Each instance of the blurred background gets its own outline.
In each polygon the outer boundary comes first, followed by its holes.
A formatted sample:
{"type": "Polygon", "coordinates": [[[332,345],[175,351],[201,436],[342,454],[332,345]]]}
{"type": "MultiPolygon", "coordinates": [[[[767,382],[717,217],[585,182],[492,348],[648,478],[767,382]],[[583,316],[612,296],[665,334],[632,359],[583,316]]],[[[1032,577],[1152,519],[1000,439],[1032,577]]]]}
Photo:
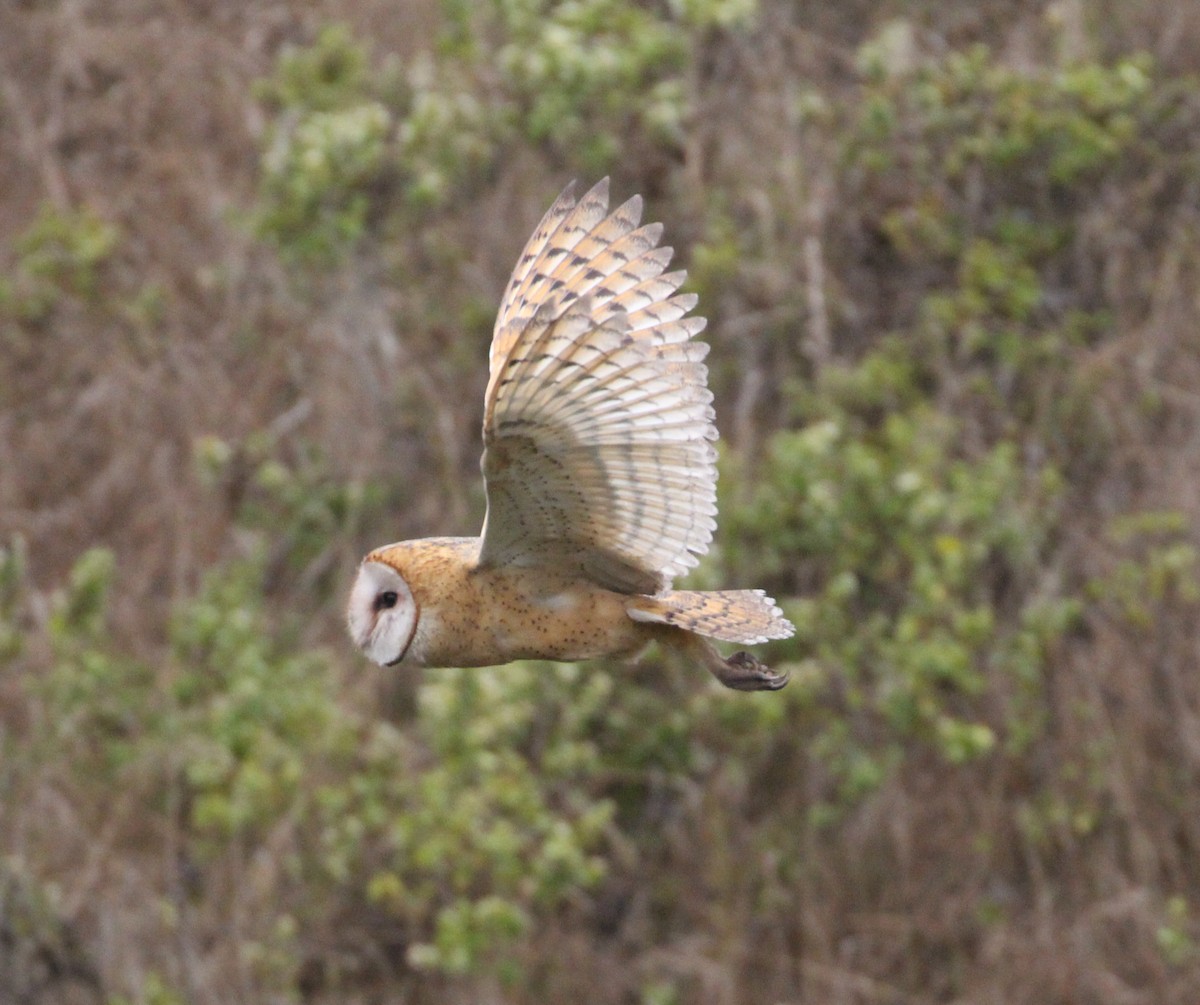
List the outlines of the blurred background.
{"type": "Polygon", "coordinates": [[[216,1005],[220,1003],[595,1003],[621,1005],[1020,1003],[1195,1004],[1200,979],[1200,6],[1169,0],[840,0],[837,4],[775,0],[15,0],[0,11],[0,1003],[35,1005],[216,1005]],[[566,181],[608,175],[616,203],[640,191],[701,297],[722,443],[721,531],[692,585],[765,586],[797,624],[796,638],[761,650],[793,679],[781,694],[738,695],[652,651],[635,662],[396,674],[370,667],[345,638],[341,607],[358,559],[371,546],[411,536],[478,533],[484,506],[477,464],[487,347],[499,294],[525,238],[566,181]]]}

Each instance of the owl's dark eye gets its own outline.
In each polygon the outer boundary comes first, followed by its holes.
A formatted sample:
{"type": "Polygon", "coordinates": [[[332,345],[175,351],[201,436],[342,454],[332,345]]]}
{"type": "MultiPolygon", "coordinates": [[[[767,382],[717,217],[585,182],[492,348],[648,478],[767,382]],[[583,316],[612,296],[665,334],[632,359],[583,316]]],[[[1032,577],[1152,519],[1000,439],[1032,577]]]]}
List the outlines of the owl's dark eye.
{"type": "Polygon", "coordinates": [[[394,591],[386,591],[381,593],[376,597],[374,606],[376,610],[390,609],[395,607],[398,601],[398,594],[394,591]]]}

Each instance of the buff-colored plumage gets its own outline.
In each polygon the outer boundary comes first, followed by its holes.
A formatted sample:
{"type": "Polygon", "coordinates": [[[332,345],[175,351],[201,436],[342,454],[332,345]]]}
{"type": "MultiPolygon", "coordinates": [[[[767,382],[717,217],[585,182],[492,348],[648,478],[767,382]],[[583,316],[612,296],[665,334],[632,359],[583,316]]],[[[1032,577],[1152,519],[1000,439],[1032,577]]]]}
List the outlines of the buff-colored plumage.
{"type": "Polygon", "coordinates": [[[744,652],[725,661],[703,637],[754,644],[791,635],[792,627],[762,591],[669,592],[671,580],[694,566],[711,541],[716,513],[715,424],[703,361],[709,346],[693,340],[706,322],[688,315],[697,298],[676,293],[686,273],[666,271],[672,249],[658,247],[661,225],[639,226],[642,204],[636,196],[609,213],[606,180],[576,200],[570,187],[554,203],[526,245],[505,292],[494,329],[483,428],[487,514],[481,538],[423,539],[379,548],[365,558],[348,608],[351,633],[372,659],[387,664],[478,666],[525,658],[574,660],[633,653],[655,639],[700,661],[726,685],[741,689],[776,689],[787,681],[744,652]]]}

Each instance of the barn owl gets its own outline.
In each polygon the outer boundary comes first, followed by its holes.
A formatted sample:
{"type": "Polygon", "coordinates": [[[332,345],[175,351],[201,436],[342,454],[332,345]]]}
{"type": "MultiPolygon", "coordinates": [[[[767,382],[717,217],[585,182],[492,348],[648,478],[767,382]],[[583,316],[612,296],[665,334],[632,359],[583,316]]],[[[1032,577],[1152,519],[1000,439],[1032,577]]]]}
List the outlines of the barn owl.
{"type": "Polygon", "coordinates": [[[724,659],[710,640],[752,644],[789,637],[795,629],[762,590],[674,591],[669,586],[707,551],[716,525],[716,430],[705,364],[708,345],[694,340],[706,320],[688,315],[697,297],[676,292],[687,273],[666,271],[673,249],[659,246],[661,224],[639,225],[643,203],[637,195],[609,213],[607,178],[577,200],[570,185],[555,201],[528,242],[508,282],[494,327],[483,424],[486,517],[479,538],[428,538],[381,546],[364,557],[348,600],[350,636],[371,660],[386,667],[489,666],[524,658],[569,661],[634,654],[653,640],[706,667],[723,685],[740,690],[778,690],[788,680],[745,651],[724,659]]]}

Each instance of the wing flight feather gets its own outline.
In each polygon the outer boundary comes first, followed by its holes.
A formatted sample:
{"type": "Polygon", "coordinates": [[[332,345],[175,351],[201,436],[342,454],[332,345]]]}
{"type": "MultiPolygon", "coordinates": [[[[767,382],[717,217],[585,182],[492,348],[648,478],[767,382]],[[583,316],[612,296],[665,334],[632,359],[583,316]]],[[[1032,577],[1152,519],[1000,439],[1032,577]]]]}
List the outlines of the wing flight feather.
{"type": "Polygon", "coordinates": [[[697,303],[694,294],[676,294],[687,273],[666,271],[672,251],[659,245],[661,225],[639,225],[643,202],[636,196],[609,213],[607,179],[576,200],[571,186],[556,200],[527,243],[506,289],[493,336],[483,432],[485,448],[482,463],[488,502],[480,560],[484,565],[571,565],[612,590],[657,593],[707,550],[715,525],[715,428],[704,360],[708,345],[691,340],[704,328],[704,318],[685,316],[697,303]]]}

